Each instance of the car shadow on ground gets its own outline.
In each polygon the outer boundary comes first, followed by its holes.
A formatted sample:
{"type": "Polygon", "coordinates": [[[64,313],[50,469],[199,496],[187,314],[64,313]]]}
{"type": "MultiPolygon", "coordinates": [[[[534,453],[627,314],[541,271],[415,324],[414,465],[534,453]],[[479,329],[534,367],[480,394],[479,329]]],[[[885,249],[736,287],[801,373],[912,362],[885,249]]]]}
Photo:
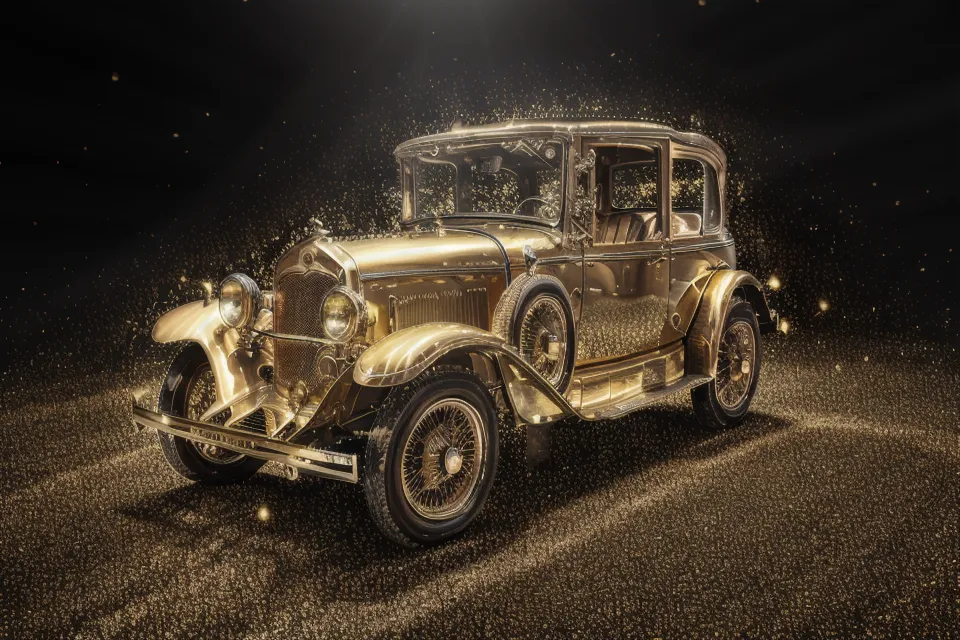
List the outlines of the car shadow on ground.
{"type": "Polygon", "coordinates": [[[401,548],[381,536],[369,519],[361,486],[307,477],[291,482],[276,475],[262,473],[243,484],[220,487],[189,485],[150,495],[120,509],[120,517],[133,518],[157,535],[162,543],[185,549],[211,548],[227,562],[233,553],[273,568],[280,592],[336,576],[340,595],[363,601],[387,598],[443,571],[450,572],[486,558],[524,535],[540,518],[593,492],[600,491],[626,477],[645,473],[662,464],[709,458],[791,427],[791,422],[765,414],[751,414],[741,427],[723,432],[708,431],[699,426],[690,408],[654,407],[619,420],[594,423],[567,421],[554,426],[552,458],[530,471],[526,466],[524,434],[513,426],[503,426],[501,438],[501,463],[495,488],[478,520],[462,537],[439,547],[413,551],[401,548]]]}

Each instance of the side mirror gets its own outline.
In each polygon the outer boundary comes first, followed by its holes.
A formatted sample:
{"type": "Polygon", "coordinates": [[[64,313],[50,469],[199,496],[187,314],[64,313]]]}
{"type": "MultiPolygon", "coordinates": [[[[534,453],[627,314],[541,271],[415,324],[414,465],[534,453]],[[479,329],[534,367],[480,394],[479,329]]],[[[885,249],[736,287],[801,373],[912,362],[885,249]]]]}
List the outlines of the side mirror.
{"type": "Polygon", "coordinates": [[[522,248],[525,267],[528,274],[533,275],[535,274],[538,259],[533,249],[529,244],[525,244],[522,248]]]}

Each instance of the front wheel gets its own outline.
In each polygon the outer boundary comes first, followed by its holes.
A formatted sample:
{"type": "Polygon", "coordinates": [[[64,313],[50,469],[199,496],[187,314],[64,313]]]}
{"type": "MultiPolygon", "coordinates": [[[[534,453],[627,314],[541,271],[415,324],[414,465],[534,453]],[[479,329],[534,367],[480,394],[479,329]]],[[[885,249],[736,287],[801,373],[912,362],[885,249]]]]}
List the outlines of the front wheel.
{"type": "MultiPolygon", "coordinates": [[[[265,462],[216,446],[194,442],[159,430],[157,434],[165,458],[173,470],[186,479],[209,484],[225,484],[243,481],[255,474],[265,462]]],[[[160,393],[159,408],[165,413],[198,421],[203,413],[212,406],[216,399],[216,388],[214,375],[205,354],[199,345],[191,344],[182,351],[171,365],[160,393]]]]}
{"type": "Polygon", "coordinates": [[[691,396],[695,412],[701,423],[711,428],[718,429],[735,426],[743,420],[755,394],[759,378],[761,359],[761,347],[758,321],[752,306],[744,300],[734,298],[728,310],[717,356],[716,375],[712,381],[691,390],[691,396]]]}
{"type": "Polygon", "coordinates": [[[498,460],[497,414],[490,394],[481,380],[473,373],[458,368],[438,367],[424,374],[409,384],[393,389],[380,410],[367,443],[363,475],[363,484],[370,513],[377,526],[389,538],[407,547],[446,541],[464,530],[479,513],[493,484],[498,460]]]}

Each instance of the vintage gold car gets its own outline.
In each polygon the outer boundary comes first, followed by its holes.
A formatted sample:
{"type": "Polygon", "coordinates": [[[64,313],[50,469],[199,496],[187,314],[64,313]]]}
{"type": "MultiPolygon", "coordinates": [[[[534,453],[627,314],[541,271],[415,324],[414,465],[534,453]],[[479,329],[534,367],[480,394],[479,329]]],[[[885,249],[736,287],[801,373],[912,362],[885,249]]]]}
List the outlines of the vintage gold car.
{"type": "Polygon", "coordinates": [[[738,269],[724,201],[726,159],[721,147],[705,136],[642,122],[513,121],[507,124],[465,127],[404,142],[396,150],[402,181],[401,229],[390,237],[333,242],[318,221],[311,237],[290,249],[277,263],[271,291],[264,291],[248,276],[234,273],[221,282],[218,300],[210,296],[165,313],[152,330],[156,342],[186,342],[161,387],[157,410],[134,406],[134,422],[157,431],[165,459],[185,478],[206,483],[236,482],[252,476],[267,460],[281,463],[292,478],[303,472],[363,484],[372,517],[385,535],[406,546],[441,542],[463,531],[480,512],[497,472],[500,417],[509,415],[539,443],[550,424],[569,416],[588,421],[617,418],[673,393],[690,389],[696,416],[709,427],[729,427],[742,421],[757,387],[761,360],[760,335],[778,327],[758,280],[738,269]]]}

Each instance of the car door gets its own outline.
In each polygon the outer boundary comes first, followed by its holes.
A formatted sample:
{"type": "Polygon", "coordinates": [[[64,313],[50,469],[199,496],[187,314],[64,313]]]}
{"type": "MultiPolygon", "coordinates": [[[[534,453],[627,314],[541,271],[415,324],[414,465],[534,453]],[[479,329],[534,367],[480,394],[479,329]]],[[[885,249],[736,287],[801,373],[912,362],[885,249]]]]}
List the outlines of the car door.
{"type": "Polygon", "coordinates": [[[588,192],[596,198],[592,235],[584,251],[584,288],[576,363],[580,365],[627,357],[658,348],[667,321],[670,271],[665,229],[666,142],[655,139],[618,138],[584,139],[582,153],[586,156],[591,150],[597,155],[588,192]]]}

